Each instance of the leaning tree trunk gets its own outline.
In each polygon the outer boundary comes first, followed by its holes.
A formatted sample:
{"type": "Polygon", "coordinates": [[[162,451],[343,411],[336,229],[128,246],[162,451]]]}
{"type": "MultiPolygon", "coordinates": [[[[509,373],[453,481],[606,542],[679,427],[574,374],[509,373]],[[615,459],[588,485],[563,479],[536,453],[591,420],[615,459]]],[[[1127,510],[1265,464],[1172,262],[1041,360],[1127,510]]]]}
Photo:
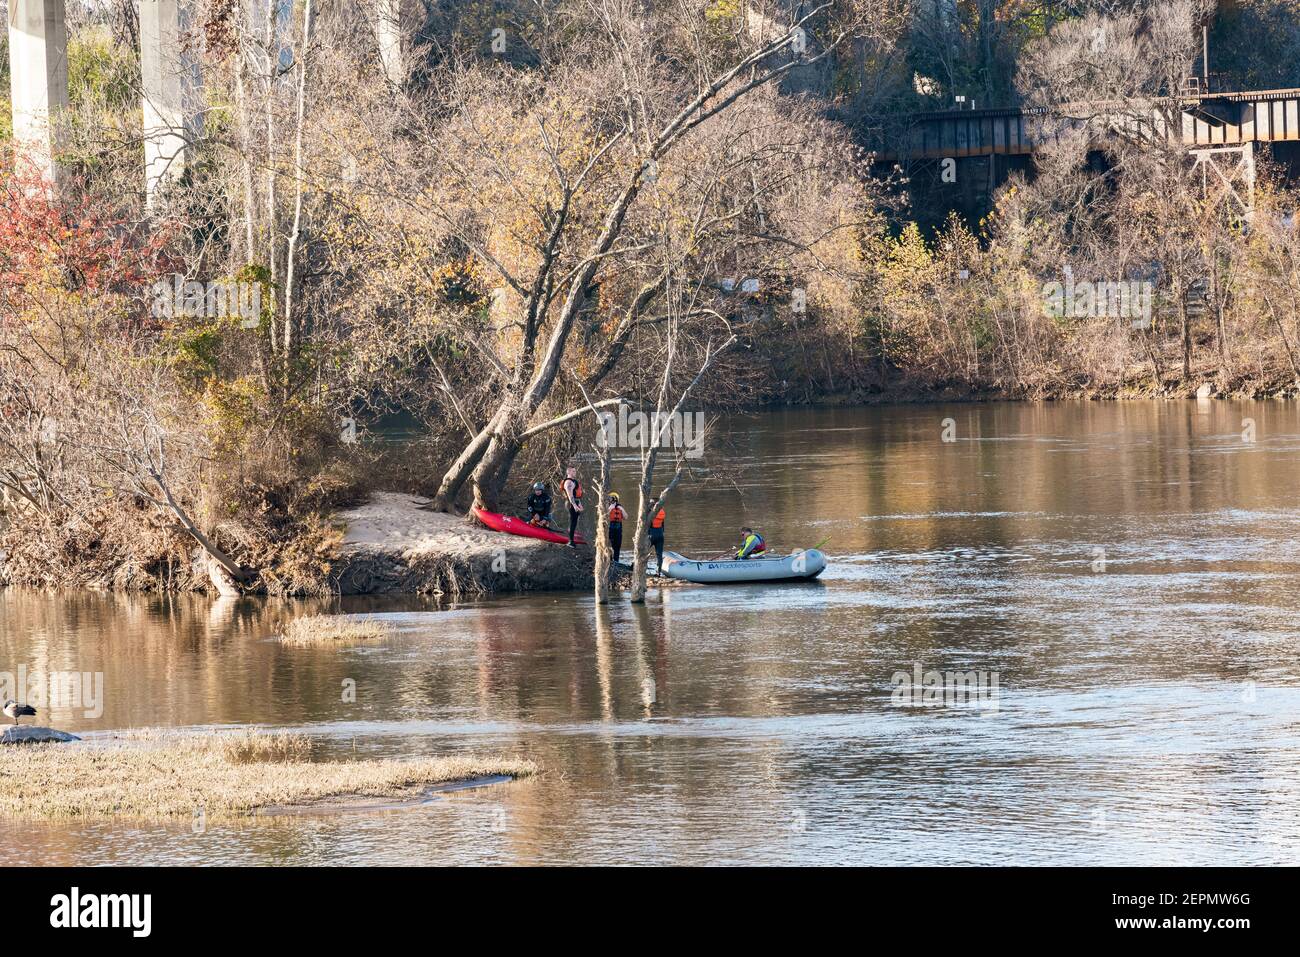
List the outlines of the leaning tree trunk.
{"type": "Polygon", "coordinates": [[[517,457],[522,448],[522,441],[515,444],[505,452],[500,465],[493,476],[485,480],[484,489],[484,496],[495,503],[500,501],[512,468],[517,457]]]}
{"type": "Polygon", "coordinates": [[[527,409],[519,402],[511,402],[498,416],[488,444],[471,476],[474,497],[473,504],[475,508],[494,510],[510,465],[518,453],[527,422],[527,409]]]}
{"type": "MultiPolygon", "coordinates": [[[[231,580],[232,584],[247,580],[249,576],[242,567],[215,544],[212,539],[202,532],[188,513],[175,498],[160,471],[150,465],[146,465],[146,471],[163,497],[162,500],[152,499],[160,508],[171,513],[181,526],[201,547],[208,557],[210,573],[213,565],[218,566],[231,580]]],[[[223,595],[228,593],[214,580],[214,584],[223,595]]]]}
{"type": "Polygon", "coordinates": [[[471,441],[445,474],[430,507],[437,511],[451,511],[461,490],[487,449],[500,414],[499,411],[471,441]]]}
{"type": "MultiPolygon", "coordinates": [[[[824,50],[808,58],[791,58],[776,66],[766,62],[797,43],[804,34],[803,24],[825,9],[825,3],[801,14],[786,32],[765,41],[719,73],[690,99],[646,144],[644,165],[632,165],[618,195],[601,212],[591,211],[602,220],[602,228],[577,267],[566,279],[568,290],[542,359],[525,393],[517,398],[506,398],[488,431],[491,440],[480,434],[444,478],[434,506],[446,509],[464,482],[464,472],[472,467],[476,505],[495,497],[506,476],[500,470],[517,453],[532,414],[545,402],[562,362],[568,336],[583,307],[597,273],[622,236],[628,214],[641,191],[647,170],[699,126],[758,88],[778,82],[798,65],[806,66],[830,55],[840,41],[827,44],[824,50]],[[517,420],[508,424],[498,416],[510,416],[512,403],[517,420]],[[480,443],[488,446],[480,453],[473,451],[480,443]]],[[[537,298],[549,289],[559,268],[556,252],[567,232],[569,201],[598,160],[627,134],[626,129],[615,134],[597,152],[577,183],[565,184],[565,196],[551,232],[541,268],[534,278],[530,315],[540,322],[548,310],[537,298]]],[[[633,318],[656,293],[659,279],[639,293],[633,307],[633,318]]],[[[525,336],[524,360],[516,366],[516,374],[532,367],[532,336],[525,336]]],[[[612,356],[615,362],[622,347],[619,343],[612,356]]]]}

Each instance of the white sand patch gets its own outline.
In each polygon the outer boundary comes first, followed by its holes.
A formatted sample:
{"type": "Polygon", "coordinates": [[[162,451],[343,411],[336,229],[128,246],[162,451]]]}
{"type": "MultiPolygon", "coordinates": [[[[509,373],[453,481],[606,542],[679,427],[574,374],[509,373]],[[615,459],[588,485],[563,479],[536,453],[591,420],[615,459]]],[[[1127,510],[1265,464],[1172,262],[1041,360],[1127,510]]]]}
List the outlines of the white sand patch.
{"type": "Polygon", "coordinates": [[[346,527],[336,568],[336,582],[341,594],[398,593],[433,593],[449,597],[485,593],[561,589],[590,588],[593,573],[591,548],[575,548],[489,530],[456,515],[429,511],[419,507],[427,501],[407,493],[375,492],[365,504],[335,514],[346,527]]]}
{"type": "Polygon", "coordinates": [[[375,492],[367,503],[340,513],[338,517],[346,523],[347,530],[342,543],[344,549],[378,548],[410,555],[432,552],[451,553],[474,551],[481,548],[490,550],[508,546],[512,548],[548,544],[486,529],[477,524],[472,524],[463,516],[425,510],[419,507],[429,501],[405,493],[375,492]]]}

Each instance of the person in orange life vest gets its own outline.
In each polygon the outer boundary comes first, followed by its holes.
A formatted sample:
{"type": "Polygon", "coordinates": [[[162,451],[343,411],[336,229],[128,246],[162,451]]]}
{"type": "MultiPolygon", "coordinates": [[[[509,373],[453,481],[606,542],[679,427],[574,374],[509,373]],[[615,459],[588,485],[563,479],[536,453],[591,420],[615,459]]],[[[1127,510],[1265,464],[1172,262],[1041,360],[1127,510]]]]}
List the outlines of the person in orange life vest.
{"type": "Polygon", "coordinates": [[[626,514],[620,503],[620,499],[618,493],[610,493],[611,503],[608,514],[608,522],[609,540],[613,555],[613,563],[618,563],[621,550],[623,527],[623,523],[626,518],[626,514]]]}
{"type": "Polygon", "coordinates": [[[747,559],[753,555],[765,553],[765,544],[762,536],[756,533],[750,527],[743,527],[741,531],[742,537],[741,545],[736,554],[737,559],[747,559]]]}
{"type": "Polygon", "coordinates": [[[657,574],[662,574],[662,570],[664,543],[664,527],[666,519],[666,512],[661,501],[657,511],[652,518],[650,527],[648,531],[648,538],[657,555],[657,574]]]}
{"type": "Polygon", "coordinates": [[[574,537],[583,508],[582,501],[583,491],[581,483],[578,479],[576,467],[569,466],[566,471],[566,476],[562,486],[569,512],[569,520],[568,544],[571,548],[575,545],[574,537]]]}

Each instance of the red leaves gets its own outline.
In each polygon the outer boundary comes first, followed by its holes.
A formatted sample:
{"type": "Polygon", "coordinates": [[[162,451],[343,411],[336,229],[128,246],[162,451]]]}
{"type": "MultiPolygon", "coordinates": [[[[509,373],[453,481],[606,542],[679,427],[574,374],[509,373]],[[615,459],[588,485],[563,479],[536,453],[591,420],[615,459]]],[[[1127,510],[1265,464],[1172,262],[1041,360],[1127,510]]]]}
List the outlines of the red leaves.
{"type": "Polygon", "coordinates": [[[131,221],[121,204],[114,204],[69,185],[55,198],[38,176],[26,173],[21,162],[13,172],[0,172],[0,304],[15,306],[45,290],[56,288],[95,295],[130,293],[156,276],[168,265],[164,260],[168,234],[131,221]]]}

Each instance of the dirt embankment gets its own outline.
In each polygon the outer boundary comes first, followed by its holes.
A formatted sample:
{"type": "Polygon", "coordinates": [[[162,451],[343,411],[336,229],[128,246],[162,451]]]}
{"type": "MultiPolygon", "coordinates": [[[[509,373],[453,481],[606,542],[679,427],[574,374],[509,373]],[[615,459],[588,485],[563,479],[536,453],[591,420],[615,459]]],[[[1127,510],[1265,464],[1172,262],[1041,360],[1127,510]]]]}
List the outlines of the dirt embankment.
{"type": "Polygon", "coordinates": [[[488,530],[470,523],[463,517],[423,509],[425,501],[403,493],[375,492],[364,505],[338,513],[336,519],[347,526],[334,567],[334,579],[341,594],[409,593],[436,594],[451,598],[487,593],[590,588],[593,580],[593,556],[591,547],[573,548],[488,530]]]}
{"type": "MultiPolygon", "coordinates": [[[[0,540],[0,585],[150,591],[298,595],[403,593],[436,595],[450,599],[488,593],[592,588],[594,570],[592,548],[559,545],[488,530],[459,516],[422,509],[426,501],[408,493],[372,492],[363,504],[320,516],[314,523],[297,523],[276,547],[235,549],[236,560],[258,573],[240,586],[220,574],[193,541],[165,518],[147,510],[116,519],[125,529],[100,541],[89,533],[53,541],[20,542],[22,552],[10,555],[0,540]]],[[[228,538],[238,546],[256,538],[233,525],[228,538]]]]}

